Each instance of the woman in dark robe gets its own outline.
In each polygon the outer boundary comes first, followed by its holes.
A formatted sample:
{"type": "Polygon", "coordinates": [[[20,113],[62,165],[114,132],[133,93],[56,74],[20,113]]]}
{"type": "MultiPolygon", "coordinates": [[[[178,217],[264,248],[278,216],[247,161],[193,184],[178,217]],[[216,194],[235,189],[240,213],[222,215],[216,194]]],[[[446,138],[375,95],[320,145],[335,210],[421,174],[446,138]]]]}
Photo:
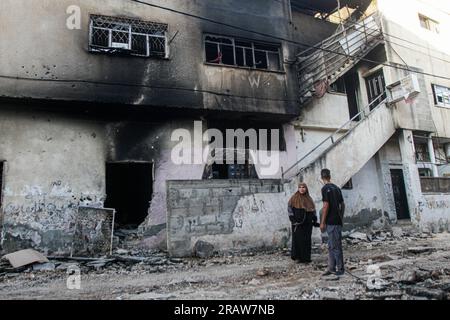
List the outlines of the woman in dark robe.
{"type": "Polygon", "coordinates": [[[300,183],[298,187],[298,191],[292,196],[288,203],[289,218],[292,225],[292,243],[291,258],[300,263],[307,263],[311,262],[311,239],[313,226],[318,226],[314,201],[309,194],[309,193],[306,183],[300,183]]]}

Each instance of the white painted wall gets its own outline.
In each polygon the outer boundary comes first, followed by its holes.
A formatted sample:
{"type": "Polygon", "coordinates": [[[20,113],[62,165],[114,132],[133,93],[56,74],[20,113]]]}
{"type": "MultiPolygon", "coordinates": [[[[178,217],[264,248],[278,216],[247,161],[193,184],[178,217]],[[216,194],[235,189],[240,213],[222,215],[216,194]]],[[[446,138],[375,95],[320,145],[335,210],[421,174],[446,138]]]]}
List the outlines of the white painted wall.
{"type": "MultiPolygon", "coordinates": [[[[448,19],[448,11],[449,1],[425,0],[378,0],[378,7],[384,18],[384,31],[388,34],[397,38],[387,36],[387,40],[391,42],[386,43],[386,49],[389,61],[404,64],[405,61],[408,65],[423,69],[427,73],[449,77],[450,73],[450,31],[450,19],[448,19]],[[437,34],[421,27],[418,15],[420,13],[440,23],[440,33],[437,34]],[[392,50],[391,45],[395,51],[392,50]]],[[[430,76],[426,76],[425,79],[427,91],[422,93],[428,100],[431,107],[431,111],[434,122],[437,128],[437,134],[442,137],[450,137],[450,109],[435,106],[433,96],[431,85],[432,83],[448,87],[450,87],[450,80],[430,76]]],[[[391,80],[399,80],[397,79],[391,78],[391,80]]]]}

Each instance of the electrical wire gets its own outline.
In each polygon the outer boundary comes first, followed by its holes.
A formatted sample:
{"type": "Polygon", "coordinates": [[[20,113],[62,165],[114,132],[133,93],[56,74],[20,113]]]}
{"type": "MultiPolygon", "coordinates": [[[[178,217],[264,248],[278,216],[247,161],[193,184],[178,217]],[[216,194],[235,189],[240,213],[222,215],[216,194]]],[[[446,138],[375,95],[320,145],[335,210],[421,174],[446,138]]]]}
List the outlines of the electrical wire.
{"type": "Polygon", "coordinates": [[[38,81],[51,82],[74,83],[82,83],[100,85],[106,85],[145,88],[155,89],[187,91],[210,94],[227,97],[234,98],[251,99],[267,101],[284,102],[288,102],[297,103],[297,100],[280,99],[266,98],[259,98],[255,96],[234,95],[208,90],[185,88],[179,87],[161,86],[138,84],[128,83],[114,82],[110,82],[90,80],[68,79],[49,79],[35,78],[14,76],[0,75],[0,78],[16,80],[38,81]]]}
{"type": "MultiPolygon", "coordinates": [[[[152,7],[197,19],[220,25],[234,29],[250,33],[257,34],[257,35],[282,41],[302,46],[308,48],[315,49],[338,55],[344,56],[348,58],[355,58],[350,55],[343,53],[307,44],[278,36],[272,35],[257,31],[248,29],[212,19],[170,8],[159,5],[154,4],[139,0],[129,0],[129,1],[152,7]]],[[[406,66],[393,65],[389,63],[374,60],[365,58],[362,58],[359,60],[396,69],[424,75],[447,80],[450,80],[450,77],[443,76],[430,73],[422,71],[415,70],[411,70],[406,66]]]]}

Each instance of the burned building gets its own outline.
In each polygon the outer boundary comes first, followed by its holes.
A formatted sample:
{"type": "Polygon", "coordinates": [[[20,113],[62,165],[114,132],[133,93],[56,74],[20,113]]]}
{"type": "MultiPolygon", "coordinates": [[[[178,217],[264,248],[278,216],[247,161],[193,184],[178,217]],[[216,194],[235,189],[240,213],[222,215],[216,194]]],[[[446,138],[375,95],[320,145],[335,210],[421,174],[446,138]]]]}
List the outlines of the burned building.
{"type": "MultiPolygon", "coordinates": [[[[285,204],[297,180],[307,181],[318,202],[317,171],[326,166],[332,169],[334,182],[346,187],[347,228],[393,224],[400,218],[408,218],[418,227],[436,230],[448,228],[449,203],[447,173],[449,112],[446,108],[448,81],[431,76],[427,59],[401,50],[390,43],[386,33],[406,37],[406,32],[388,4],[381,1],[340,1],[338,8],[336,1],[276,1],[270,0],[198,2],[182,1],[153,1],[149,3],[127,0],[1,1],[0,76],[0,160],[2,249],[6,252],[31,247],[50,253],[63,254],[71,252],[80,208],[115,209],[114,232],[123,245],[148,249],[168,249],[172,255],[188,255],[198,240],[209,241],[222,250],[286,245],[290,236],[285,204]],[[224,134],[229,129],[278,131],[277,148],[244,145],[216,152],[245,153],[245,163],[204,163],[191,154],[192,163],[173,163],[173,149],[181,140],[174,132],[180,130],[190,138],[211,128],[224,134]],[[268,174],[250,160],[249,149],[256,155],[267,150],[278,156],[277,170],[268,174]],[[408,100],[393,100],[406,86],[404,79],[411,79],[408,100]],[[424,142],[431,158],[415,158],[424,142]],[[420,166],[430,167],[431,177],[419,177],[427,172],[420,166]],[[438,161],[435,153],[447,156],[438,161]]],[[[428,26],[417,16],[419,29],[428,26]]],[[[193,142],[193,149],[203,149],[204,145],[193,142]]]]}

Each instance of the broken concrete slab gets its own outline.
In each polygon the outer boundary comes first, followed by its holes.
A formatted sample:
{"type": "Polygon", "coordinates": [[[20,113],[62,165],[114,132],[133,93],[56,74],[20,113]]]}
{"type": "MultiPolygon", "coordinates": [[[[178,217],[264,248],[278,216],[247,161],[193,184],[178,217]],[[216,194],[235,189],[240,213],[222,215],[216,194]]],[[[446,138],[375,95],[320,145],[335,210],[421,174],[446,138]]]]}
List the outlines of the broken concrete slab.
{"type": "Polygon", "coordinates": [[[360,232],[354,232],[350,234],[349,233],[348,238],[357,240],[366,241],[368,240],[368,238],[367,234],[360,232]]]}
{"type": "Polygon", "coordinates": [[[53,271],[56,269],[56,265],[54,263],[50,262],[46,263],[37,263],[33,265],[33,271],[53,271]]]}
{"type": "Polygon", "coordinates": [[[49,260],[43,255],[37,251],[32,249],[26,249],[24,250],[17,251],[6,255],[2,257],[6,259],[7,259],[14,268],[17,268],[28,265],[38,262],[38,263],[42,263],[49,262],[49,260]]]}
{"type": "Polygon", "coordinates": [[[413,284],[419,281],[417,277],[417,275],[415,271],[413,271],[409,270],[409,271],[400,272],[394,277],[394,281],[401,283],[408,284],[413,284]]]}
{"type": "Polygon", "coordinates": [[[442,300],[447,300],[447,294],[445,291],[437,289],[432,289],[415,286],[416,287],[410,287],[406,289],[406,292],[410,295],[420,297],[424,297],[429,299],[442,300]]]}
{"type": "Polygon", "coordinates": [[[372,291],[381,291],[386,289],[389,284],[386,280],[379,278],[372,277],[374,278],[369,278],[366,283],[367,290],[372,291]]]}
{"type": "Polygon", "coordinates": [[[411,247],[407,249],[407,252],[415,254],[419,254],[427,252],[431,252],[436,251],[436,249],[432,247],[411,247]]]}
{"type": "Polygon", "coordinates": [[[404,233],[402,228],[400,227],[392,227],[392,233],[393,237],[398,238],[399,238],[403,237],[404,233]]]}

